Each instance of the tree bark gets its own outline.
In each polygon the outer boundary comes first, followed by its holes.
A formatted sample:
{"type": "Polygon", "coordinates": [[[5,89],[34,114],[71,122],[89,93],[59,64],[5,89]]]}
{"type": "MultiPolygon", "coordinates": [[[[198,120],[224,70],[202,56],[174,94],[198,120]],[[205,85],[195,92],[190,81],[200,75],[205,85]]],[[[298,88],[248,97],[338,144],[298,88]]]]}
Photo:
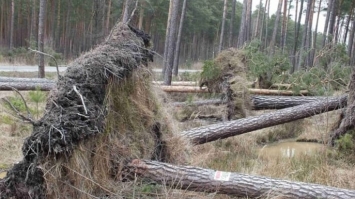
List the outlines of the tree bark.
{"type": "MultiPolygon", "coordinates": [[[[38,50],[42,52],[44,52],[44,24],[45,20],[46,4],[46,0],[40,0],[39,16],[38,35],[38,50]]],[[[44,60],[44,56],[45,55],[41,54],[39,56],[39,60],[38,77],[40,78],[44,78],[45,76],[44,60]]]]}
{"type": "Polygon", "coordinates": [[[225,23],[227,8],[227,0],[224,0],[223,16],[222,17],[222,25],[220,34],[220,38],[218,52],[219,53],[221,52],[223,43],[224,31],[225,27],[225,23]]]}
{"type": "Polygon", "coordinates": [[[301,0],[301,3],[299,12],[298,19],[296,27],[296,32],[294,44],[293,55],[293,66],[291,70],[291,74],[292,73],[299,70],[297,59],[298,58],[297,53],[298,41],[300,29],[302,15],[303,9],[304,0],[301,0]]]}
{"type": "Polygon", "coordinates": [[[248,1],[246,0],[244,0],[243,3],[243,7],[241,19],[239,31],[238,38],[237,47],[240,48],[243,46],[246,40],[244,32],[245,32],[246,26],[246,21],[247,9],[247,5],[248,1]]]}
{"type": "MultiPolygon", "coordinates": [[[[271,96],[253,95],[255,96],[251,96],[251,107],[253,110],[274,109],[280,109],[287,108],[304,104],[317,101],[323,101],[327,100],[338,99],[339,98],[331,97],[324,97],[294,96],[271,96]]],[[[211,99],[207,100],[204,100],[188,102],[172,102],[171,105],[174,106],[178,107],[183,106],[191,106],[214,105],[218,105],[226,103],[225,101],[218,99],[211,99]]]]}
{"type": "Polygon", "coordinates": [[[10,24],[11,22],[10,29],[10,38],[9,49],[12,50],[14,45],[13,46],[14,30],[14,22],[15,16],[14,18],[15,14],[15,4],[14,0],[11,0],[11,20],[10,24]]]}
{"type": "Polygon", "coordinates": [[[303,56],[304,51],[307,51],[306,44],[307,37],[308,33],[309,25],[309,21],[311,9],[312,2],[315,0],[308,0],[307,6],[307,10],[306,14],[305,23],[304,25],[305,29],[303,32],[302,39],[302,41],[300,49],[298,65],[298,69],[300,69],[303,63],[304,65],[304,57],[306,56],[303,56]]]}
{"type": "Polygon", "coordinates": [[[176,47],[174,56],[173,69],[173,73],[176,77],[178,74],[180,51],[181,39],[183,23],[185,14],[186,6],[186,0],[184,0],[183,3],[181,14],[179,27],[177,39],[176,43],[176,47]]]}
{"type": "Polygon", "coordinates": [[[275,52],[274,51],[275,44],[277,32],[280,18],[281,13],[282,1],[283,0],[279,0],[278,5],[276,16],[275,23],[274,22],[274,27],[272,36],[269,46],[271,50],[271,53],[275,52]]]}
{"type": "Polygon", "coordinates": [[[45,83],[42,82],[38,83],[20,82],[0,82],[0,91],[9,90],[13,90],[13,88],[14,88],[20,91],[30,90],[34,90],[38,89],[42,91],[49,91],[55,88],[56,84],[47,82],[45,83]]]}
{"type": "Polygon", "coordinates": [[[225,122],[191,129],[191,130],[184,131],[180,134],[188,139],[191,143],[196,144],[201,144],[242,134],[250,132],[256,130],[301,119],[325,112],[334,110],[345,107],[346,105],[347,96],[342,96],[340,98],[314,102],[280,110],[270,113],[263,114],[258,116],[249,117],[233,121],[225,122]]]}
{"type": "Polygon", "coordinates": [[[178,13],[178,10],[179,0],[172,0],[173,5],[172,6],[170,21],[169,26],[170,26],[169,31],[169,37],[168,42],[169,42],[167,50],[166,64],[164,78],[164,84],[166,85],[170,85],[172,80],[172,74],[174,57],[174,53],[176,36],[176,25],[178,13]]]}
{"type": "Polygon", "coordinates": [[[276,179],[265,177],[248,175],[246,174],[225,172],[190,166],[180,166],[154,161],[133,159],[126,167],[131,174],[136,174],[141,177],[147,178],[163,185],[180,189],[208,193],[228,194],[239,197],[256,198],[268,198],[279,197],[293,199],[303,198],[303,199],[326,198],[350,199],[355,198],[355,190],[350,190],[337,188],[316,184],[276,179]]]}
{"type": "Polygon", "coordinates": [[[313,42],[312,47],[311,57],[312,65],[315,65],[315,59],[314,61],[315,55],[315,54],[317,47],[317,41],[318,29],[319,19],[321,8],[322,0],[319,0],[318,9],[316,23],[314,34],[313,42]]]}
{"type": "Polygon", "coordinates": [[[287,6],[288,0],[284,0],[283,5],[284,3],[283,14],[283,19],[281,35],[281,44],[280,44],[282,51],[283,54],[286,43],[285,40],[286,42],[286,35],[287,35],[286,31],[286,27],[288,19],[287,6]]]}
{"type": "Polygon", "coordinates": [[[228,45],[230,48],[233,44],[233,35],[234,23],[236,11],[236,0],[232,0],[232,9],[231,18],[229,32],[229,38],[228,45]]]}
{"type": "Polygon", "coordinates": [[[256,110],[267,109],[282,109],[296,106],[313,102],[317,102],[333,100],[341,100],[337,97],[333,97],[307,96],[269,96],[255,95],[251,97],[252,105],[252,109],[256,110]]]}
{"type": "Polygon", "coordinates": [[[327,12],[326,16],[324,29],[323,32],[323,38],[322,47],[324,48],[326,44],[327,38],[327,33],[330,19],[330,15],[332,8],[334,0],[328,0],[328,5],[327,12]]]}
{"type": "MultiPolygon", "coordinates": [[[[352,23],[352,28],[350,34],[348,45],[348,55],[350,58],[353,57],[353,47],[355,32],[355,18],[352,23]]],[[[349,61],[349,64],[351,64],[352,60],[351,58],[349,61]]]]}
{"type": "Polygon", "coordinates": [[[129,9],[130,1],[132,0],[125,0],[124,5],[124,9],[122,15],[122,21],[123,23],[127,23],[127,22],[129,18],[129,9]]]}

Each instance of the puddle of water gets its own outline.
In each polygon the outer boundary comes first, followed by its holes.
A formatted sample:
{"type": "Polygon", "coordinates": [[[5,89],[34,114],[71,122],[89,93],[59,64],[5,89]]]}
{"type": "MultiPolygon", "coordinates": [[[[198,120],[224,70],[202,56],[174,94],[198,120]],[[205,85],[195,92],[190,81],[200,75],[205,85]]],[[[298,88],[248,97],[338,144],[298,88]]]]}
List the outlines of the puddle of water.
{"type": "Polygon", "coordinates": [[[259,156],[261,157],[272,158],[276,158],[280,157],[285,158],[289,158],[297,156],[302,154],[306,154],[310,155],[316,153],[316,152],[325,148],[325,146],[321,144],[316,143],[302,142],[296,142],[292,141],[294,142],[282,142],[274,144],[264,146],[259,152],[259,156]]]}
{"type": "Polygon", "coordinates": [[[2,179],[6,177],[7,172],[0,172],[0,179],[2,179]]]}

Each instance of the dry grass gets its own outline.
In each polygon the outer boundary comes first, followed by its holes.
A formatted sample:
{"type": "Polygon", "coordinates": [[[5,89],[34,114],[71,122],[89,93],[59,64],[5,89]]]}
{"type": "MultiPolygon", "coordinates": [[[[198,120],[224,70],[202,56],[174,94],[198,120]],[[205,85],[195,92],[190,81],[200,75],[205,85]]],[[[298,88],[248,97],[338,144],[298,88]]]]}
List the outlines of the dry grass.
{"type": "MultiPolygon", "coordinates": [[[[191,165],[219,170],[238,172],[290,180],[309,182],[350,189],[355,189],[355,167],[346,159],[338,155],[335,150],[324,147],[316,153],[289,158],[281,157],[269,157],[261,156],[259,152],[263,146],[260,141],[262,137],[278,132],[274,135],[283,135],[277,139],[308,140],[317,140],[323,142],[327,141],[329,131],[336,121],[339,111],[333,111],[292,123],[264,129],[238,136],[194,147],[187,146],[176,135],[176,131],[165,136],[171,157],[177,162],[186,162],[191,165]],[[185,148],[189,151],[189,159],[186,159],[185,148]]],[[[123,177],[119,175],[122,164],[116,164],[116,171],[112,173],[112,165],[115,159],[118,163],[123,156],[144,157],[148,158],[149,149],[136,147],[124,148],[122,144],[124,140],[120,134],[103,134],[96,139],[83,143],[73,153],[69,161],[61,160],[55,164],[43,166],[47,168],[46,179],[54,181],[66,171],[67,180],[75,180],[74,185],[78,192],[86,193],[81,198],[90,198],[94,194],[103,191],[118,198],[180,198],[223,199],[234,198],[226,195],[199,193],[177,190],[155,184],[145,180],[134,179],[125,183],[118,183],[111,180],[112,175],[118,180],[123,177]],[[88,167],[101,169],[94,169],[90,173],[88,167]],[[113,154],[112,151],[119,151],[121,154],[113,154]]],[[[12,133],[11,122],[16,123],[17,127],[15,131],[19,131],[21,124],[9,119],[1,112],[0,123],[1,134],[0,139],[0,172],[22,159],[21,148],[24,137],[28,136],[31,130],[28,129],[22,133],[12,133]]],[[[138,91],[137,95],[133,95],[128,103],[132,103],[142,111],[137,114],[142,115],[148,120],[141,120],[142,124],[153,124],[157,119],[150,120],[152,111],[140,106],[143,104],[157,106],[164,118],[160,118],[167,125],[166,129],[176,129],[177,124],[171,117],[172,109],[161,106],[164,102],[152,103],[139,97],[142,90],[138,91]]],[[[125,128],[139,132],[144,127],[138,127],[135,118],[118,118],[110,122],[116,122],[123,128],[121,124],[130,124],[125,128]]],[[[69,190],[57,190],[60,186],[69,182],[61,180],[47,188],[53,192],[66,192],[69,190]]],[[[194,120],[179,124],[185,129],[191,125],[195,126],[205,124],[198,120],[194,120]]],[[[12,92],[0,92],[1,97],[12,95],[12,92]]],[[[136,134],[132,134],[138,141],[145,138],[139,138],[136,134]]],[[[207,108],[205,113],[216,110],[207,108]]],[[[135,109],[126,110],[135,113],[135,109]]],[[[76,199],[77,195],[68,195],[76,199]]],[[[264,142],[275,141],[271,139],[264,142]]],[[[122,113],[121,117],[128,113],[122,113]]],[[[29,97],[24,93],[27,100],[29,97]]],[[[125,130],[120,128],[120,132],[125,130]]],[[[130,136],[126,133],[125,137],[130,136]]]]}

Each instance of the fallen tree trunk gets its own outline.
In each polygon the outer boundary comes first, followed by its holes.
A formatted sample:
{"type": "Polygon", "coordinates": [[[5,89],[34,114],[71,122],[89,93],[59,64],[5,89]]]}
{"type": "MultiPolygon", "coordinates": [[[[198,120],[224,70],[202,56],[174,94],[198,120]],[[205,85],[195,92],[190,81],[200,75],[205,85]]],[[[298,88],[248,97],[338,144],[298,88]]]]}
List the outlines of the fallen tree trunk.
{"type": "MultiPolygon", "coordinates": [[[[280,109],[287,108],[304,104],[316,101],[323,101],[329,99],[336,99],[336,97],[332,97],[310,96],[271,96],[253,95],[255,96],[251,96],[251,101],[252,109],[256,110],[269,109],[280,109]]],[[[183,106],[191,106],[214,105],[219,105],[225,103],[223,100],[217,99],[211,99],[207,100],[203,100],[188,102],[172,102],[171,105],[174,106],[178,107],[183,106]]]]}
{"type": "Polygon", "coordinates": [[[179,189],[202,192],[209,193],[213,193],[226,194],[241,197],[255,198],[264,197],[301,198],[307,199],[322,198],[327,198],[350,199],[355,198],[355,191],[351,190],[336,188],[322,185],[300,182],[295,182],[284,180],[274,179],[266,177],[254,176],[243,174],[218,171],[196,167],[188,166],[179,166],[153,161],[135,159],[128,164],[128,168],[131,172],[143,177],[153,180],[164,185],[179,189]]]}
{"type": "MultiPolygon", "coordinates": [[[[171,85],[174,86],[197,86],[198,84],[197,82],[193,81],[175,81],[171,82],[171,85]]],[[[162,81],[153,81],[152,83],[155,85],[164,85],[164,82],[162,81]]]]}
{"type": "Polygon", "coordinates": [[[252,104],[252,108],[255,110],[268,109],[281,109],[300,105],[312,102],[319,101],[324,101],[326,100],[339,99],[335,97],[330,97],[310,96],[269,96],[255,95],[251,97],[252,104]]]}
{"type": "Polygon", "coordinates": [[[298,93],[296,93],[290,90],[279,90],[263,89],[248,89],[248,90],[251,94],[266,95],[287,95],[285,96],[292,95],[307,95],[308,93],[308,91],[306,90],[302,90],[298,93]]]}
{"type": "Polygon", "coordinates": [[[318,101],[309,103],[264,114],[257,116],[249,117],[237,120],[210,125],[191,129],[192,130],[183,131],[181,134],[195,144],[201,144],[213,141],[215,140],[227,138],[233,136],[242,134],[256,130],[301,119],[325,112],[334,110],[345,107],[347,100],[347,96],[345,95],[339,98],[331,99],[322,101],[318,101]]]}
{"type": "MultiPolygon", "coordinates": [[[[50,90],[55,86],[55,81],[50,80],[46,80],[40,81],[36,78],[19,78],[19,80],[15,80],[18,78],[9,78],[7,82],[6,79],[0,80],[0,90],[11,90],[10,86],[19,90],[34,90],[37,88],[44,91],[50,90]]],[[[153,82],[153,83],[160,87],[163,91],[167,92],[171,92],[194,93],[209,93],[208,89],[205,87],[201,88],[197,86],[169,86],[157,84],[153,82]]],[[[267,95],[295,95],[294,91],[284,90],[280,90],[258,89],[249,89],[250,94],[267,95]]],[[[309,91],[303,90],[298,94],[302,95],[306,95],[309,91]]]]}
{"type": "Polygon", "coordinates": [[[27,81],[22,82],[18,82],[12,81],[14,82],[0,82],[0,90],[13,90],[13,88],[14,88],[21,91],[31,90],[35,90],[38,89],[44,91],[49,91],[53,89],[56,85],[56,83],[54,82],[25,82],[27,81]]]}
{"type": "Polygon", "coordinates": [[[51,80],[43,78],[20,78],[8,77],[4,77],[0,76],[0,82],[21,82],[38,83],[55,83],[55,81],[53,80],[51,80]]]}

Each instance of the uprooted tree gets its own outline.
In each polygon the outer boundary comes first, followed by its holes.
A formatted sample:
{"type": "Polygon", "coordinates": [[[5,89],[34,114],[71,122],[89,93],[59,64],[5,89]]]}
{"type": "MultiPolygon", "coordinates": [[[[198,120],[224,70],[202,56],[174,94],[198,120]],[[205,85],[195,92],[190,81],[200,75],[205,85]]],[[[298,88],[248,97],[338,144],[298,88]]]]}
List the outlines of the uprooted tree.
{"type": "Polygon", "coordinates": [[[50,92],[44,116],[38,121],[28,118],[33,123],[33,133],[25,140],[22,150],[24,159],[9,170],[5,179],[0,181],[0,198],[89,198],[93,196],[99,197],[107,195],[114,196],[120,191],[120,182],[126,178],[122,173],[123,165],[132,158],[140,158],[171,162],[178,160],[178,156],[184,156],[181,151],[175,152],[166,140],[167,136],[173,143],[177,142],[172,134],[173,130],[159,108],[155,95],[150,87],[149,71],[146,67],[152,55],[149,49],[150,45],[149,36],[138,30],[123,24],[117,24],[105,42],[72,62],[64,75],[59,78],[55,89],[50,92]]]}

